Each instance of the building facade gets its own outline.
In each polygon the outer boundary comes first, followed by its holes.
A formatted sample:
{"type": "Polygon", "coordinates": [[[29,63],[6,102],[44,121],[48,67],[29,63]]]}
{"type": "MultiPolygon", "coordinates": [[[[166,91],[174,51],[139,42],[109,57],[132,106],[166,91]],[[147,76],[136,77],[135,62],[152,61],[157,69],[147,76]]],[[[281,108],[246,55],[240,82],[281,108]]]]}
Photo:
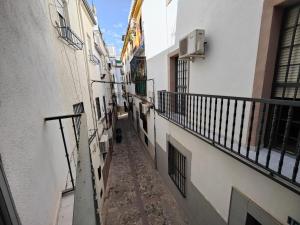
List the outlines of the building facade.
{"type": "Polygon", "coordinates": [[[133,2],[121,57],[127,84],[126,92],[133,122],[141,138],[153,159],[155,165],[183,209],[189,217],[191,224],[291,224],[295,221],[300,221],[299,172],[299,128],[297,120],[299,107],[298,89],[299,85],[298,30],[300,6],[298,2],[285,0],[225,1],[168,0],[168,1],[149,0],[137,1],[133,2]],[[195,30],[206,34],[202,43],[205,54],[182,58],[185,38],[195,30]],[[143,82],[147,84],[144,89],[139,87],[143,82]]]}
{"type": "MultiPolygon", "coordinates": [[[[71,193],[75,199],[74,212],[80,188],[82,177],[78,177],[78,168],[84,164],[78,164],[79,154],[82,151],[90,156],[92,168],[88,173],[89,182],[94,176],[90,194],[96,202],[92,202],[95,213],[95,221],[99,221],[99,215],[104,188],[109,166],[109,157],[112,146],[107,143],[112,139],[113,109],[113,103],[110,85],[99,84],[92,81],[99,80],[111,81],[108,54],[97,22],[95,9],[91,8],[85,0],[73,1],[56,0],[42,1],[33,1],[28,2],[20,1],[0,1],[1,56],[0,62],[1,124],[0,130],[1,136],[0,152],[1,156],[1,169],[0,186],[2,195],[0,196],[1,224],[28,224],[32,225],[61,224],[60,210],[62,202],[66,193],[71,193]],[[85,135],[88,139],[87,145],[81,145],[85,135]],[[80,130],[81,125],[85,130],[80,130]]],[[[72,223],[73,210],[71,210],[70,218],[72,223]]],[[[74,218],[78,219],[78,215],[74,214],[74,218]]]]}

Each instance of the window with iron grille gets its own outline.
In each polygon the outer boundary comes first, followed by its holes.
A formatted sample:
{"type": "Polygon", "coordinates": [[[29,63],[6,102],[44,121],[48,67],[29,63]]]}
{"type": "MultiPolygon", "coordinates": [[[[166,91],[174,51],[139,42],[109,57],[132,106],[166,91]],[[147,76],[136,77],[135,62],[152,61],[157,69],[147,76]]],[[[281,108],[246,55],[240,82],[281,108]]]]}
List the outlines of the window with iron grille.
{"type": "MultiPolygon", "coordinates": [[[[73,105],[73,110],[74,114],[77,114],[84,113],[84,107],[83,102],[78,103],[73,105]]],[[[76,131],[77,135],[77,137],[79,137],[80,123],[80,117],[76,117],[75,119],[74,117],[76,131]]]]}
{"type": "Polygon", "coordinates": [[[184,197],[186,197],[186,157],[182,154],[170,143],[169,142],[168,155],[168,173],[170,177],[180,192],[183,196],[184,197]]]}
{"type": "MultiPolygon", "coordinates": [[[[272,98],[300,101],[300,93],[299,89],[300,85],[300,16],[300,3],[284,10],[278,50],[277,61],[273,81],[272,98]]],[[[275,123],[276,130],[274,140],[275,140],[272,147],[279,149],[283,145],[285,132],[284,132],[287,125],[289,115],[291,119],[289,132],[286,141],[286,149],[289,153],[296,154],[298,136],[300,135],[300,110],[297,108],[293,109],[288,106],[280,106],[278,114],[275,123]]],[[[271,126],[271,116],[270,114],[268,125],[271,126]]],[[[265,138],[268,138],[271,132],[267,132],[265,138]]],[[[270,113],[274,111],[274,107],[271,107],[270,113]]]]}
{"type": "Polygon", "coordinates": [[[189,80],[188,81],[189,75],[189,61],[183,60],[182,60],[177,57],[175,63],[176,70],[175,71],[175,92],[183,93],[187,93],[188,88],[188,84],[189,80]]]}
{"type": "MultiPolygon", "coordinates": [[[[189,77],[189,61],[183,60],[182,60],[177,57],[175,60],[175,92],[180,93],[187,93],[188,91],[189,77]]],[[[175,109],[176,113],[184,114],[185,113],[186,97],[185,95],[177,95],[175,101],[175,109]]]]}
{"type": "Polygon", "coordinates": [[[99,97],[95,98],[96,104],[96,106],[97,116],[99,120],[101,117],[101,110],[99,97]]]}

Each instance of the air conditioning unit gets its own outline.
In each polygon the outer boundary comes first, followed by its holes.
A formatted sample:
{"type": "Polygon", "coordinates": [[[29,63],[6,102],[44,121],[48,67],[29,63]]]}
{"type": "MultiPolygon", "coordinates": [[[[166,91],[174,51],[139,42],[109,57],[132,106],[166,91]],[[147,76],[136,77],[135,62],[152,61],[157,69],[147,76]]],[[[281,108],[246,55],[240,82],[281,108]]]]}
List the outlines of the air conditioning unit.
{"type": "Polygon", "coordinates": [[[141,110],[144,115],[145,115],[149,112],[150,106],[151,105],[146,104],[142,104],[142,110],[141,110]]]}
{"type": "Polygon", "coordinates": [[[179,45],[179,58],[182,59],[189,59],[195,57],[199,57],[204,58],[205,56],[205,30],[195,29],[197,30],[195,30],[187,35],[187,36],[180,40],[179,45]]]}
{"type": "Polygon", "coordinates": [[[100,152],[103,153],[109,152],[108,151],[109,147],[109,143],[108,136],[107,134],[103,134],[101,137],[99,144],[100,148],[100,152]]]}

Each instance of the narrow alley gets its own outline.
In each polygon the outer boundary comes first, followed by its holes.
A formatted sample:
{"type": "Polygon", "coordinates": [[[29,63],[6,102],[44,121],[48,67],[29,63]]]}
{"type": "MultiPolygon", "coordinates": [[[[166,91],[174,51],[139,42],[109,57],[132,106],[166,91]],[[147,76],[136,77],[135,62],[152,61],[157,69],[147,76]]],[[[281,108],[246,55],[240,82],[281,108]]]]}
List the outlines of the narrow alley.
{"type": "Polygon", "coordinates": [[[137,135],[127,116],[117,121],[117,127],[121,128],[123,138],[121,143],[115,145],[111,164],[109,178],[104,199],[103,219],[105,225],[122,225],[128,224],[132,225],[136,224],[141,225],[165,225],[169,224],[176,225],[181,225],[188,224],[184,216],[179,209],[175,200],[163,182],[158,173],[153,167],[153,163],[137,135]]]}

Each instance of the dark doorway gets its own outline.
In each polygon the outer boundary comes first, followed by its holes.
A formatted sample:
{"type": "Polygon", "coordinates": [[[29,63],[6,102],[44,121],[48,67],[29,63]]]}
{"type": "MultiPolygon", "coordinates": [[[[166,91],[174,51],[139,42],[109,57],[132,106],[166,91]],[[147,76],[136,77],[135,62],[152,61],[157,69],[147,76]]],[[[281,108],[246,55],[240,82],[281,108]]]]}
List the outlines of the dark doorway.
{"type": "Polygon", "coordinates": [[[246,220],[246,224],[244,225],[263,225],[261,223],[256,220],[253,216],[248,213],[247,216],[246,220]]]}

